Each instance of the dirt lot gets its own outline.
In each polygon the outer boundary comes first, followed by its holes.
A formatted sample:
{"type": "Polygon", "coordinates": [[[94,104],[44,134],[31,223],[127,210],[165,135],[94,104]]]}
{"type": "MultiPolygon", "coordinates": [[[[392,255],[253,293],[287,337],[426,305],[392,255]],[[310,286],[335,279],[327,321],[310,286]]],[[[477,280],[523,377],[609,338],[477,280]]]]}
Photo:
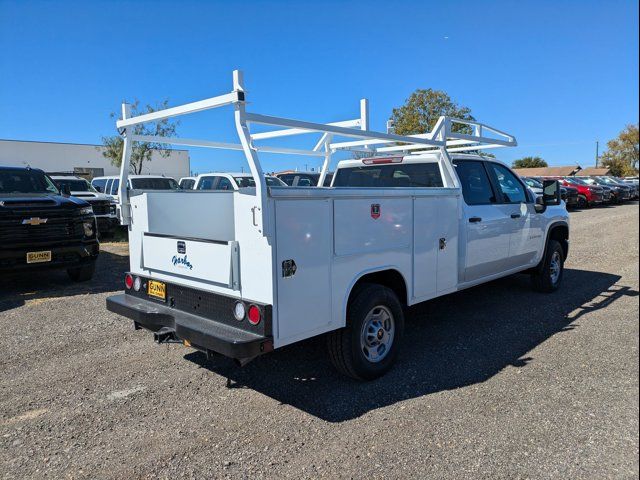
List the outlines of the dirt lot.
{"type": "Polygon", "coordinates": [[[513,277],[436,300],[411,310],[401,357],[395,369],[383,379],[363,385],[341,377],[329,366],[322,341],[316,339],[264,356],[240,370],[224,358],[208,363],[200,353],[179,345],[155,345],[149,332],[134,331],[130,322],[106,311],[105,297],[121,289],[122,273],[127,267],[126,244],[105,244],[95,281],[80,286],[69,283],[64,272],[0,279],[1,364],[0,373],[0,475],[4,478],[348,477],[521,478],[633,478],[638,476],[638,203],[572,213],[571,251],[562,291],[549,296],[531,293],[526,276],[513,277]],[[232,379],[232,388],[226,388],[226,375],[232,379]]]}

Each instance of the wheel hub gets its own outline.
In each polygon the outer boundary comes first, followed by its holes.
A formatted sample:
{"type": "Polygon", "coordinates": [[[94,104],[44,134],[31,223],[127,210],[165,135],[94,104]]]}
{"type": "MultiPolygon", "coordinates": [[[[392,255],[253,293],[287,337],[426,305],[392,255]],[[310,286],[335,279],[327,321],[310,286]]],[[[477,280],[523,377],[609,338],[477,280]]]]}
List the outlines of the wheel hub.
{"type": "Polygon", "coordinates": [[[366,316],[363,325],[360,338],[360,347],[367,360],[373,363],[379,362],[387,356],[393,343],[395,328],[395,323],[393,315],[388,307],[380,305],[372,308],[366,316]]]}

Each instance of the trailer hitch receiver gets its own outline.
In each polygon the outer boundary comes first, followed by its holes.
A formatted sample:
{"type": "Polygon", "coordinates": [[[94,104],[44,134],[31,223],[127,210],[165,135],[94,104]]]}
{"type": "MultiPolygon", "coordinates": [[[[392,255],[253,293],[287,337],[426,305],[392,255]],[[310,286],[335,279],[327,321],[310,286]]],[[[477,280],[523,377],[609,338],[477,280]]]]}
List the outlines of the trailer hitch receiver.
{"type": "Polygon", "coordinates": [[[163,327],[154,333],[154,341],[160,344],[165,343],[182,343],[182,341],[177,338],[176,334],[175,329],[167,327],[163,327]]]}

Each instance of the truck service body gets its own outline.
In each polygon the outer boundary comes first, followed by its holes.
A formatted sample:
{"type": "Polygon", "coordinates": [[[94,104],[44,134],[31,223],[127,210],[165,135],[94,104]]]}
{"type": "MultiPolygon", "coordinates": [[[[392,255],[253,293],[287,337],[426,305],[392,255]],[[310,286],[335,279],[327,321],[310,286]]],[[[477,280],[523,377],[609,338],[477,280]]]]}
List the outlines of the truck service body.
{"type": "Polygon", "coordinates": [[[556,182],[545,182],[545,194],[538,199],[503,163],[464,151],[516,144],[514,137],[479,123],[441,117],[431,133],[412,136],[370,131],[366,101],[361,102],[361,118],[328,124],[314,123],[247,113],[241,73],[234,71],[234,90],[229,94],[129,119],[127,105],[123,105],[123,118],[117,123],[125,139],[120,185],[122,223],[129,227],[130,269],[125,278],[125,293],[107,298],[108,309],[134,320],[134,327],[152,330],[157,341],[179,341],[210,354],[217,352],[245,363],[262,353],[327,332],[329,350],[334,365],[344,373],[363,380],[385,374],[394,361],[403,329],[403,306],[411,305],[514,273],[530,271],[539,290],[552,291],[559,286],[568,249],[568,217],[556,182]],[[126,188],[131,141],[153,139],[130,134],[127,129],[135,124],[232,104],[240,144],[163,137],[162,143],[244,151],[256,186],[234,190],[137,191],[126,188]],[[267,187],[258,152],[316,156],[324,161],[318,185],[323,185],[334,151],[358,149],[372,153],[370,158],[340,162],[330,187],[267,187]],[[394,170],[392,187],[365,184],[337,187],[343,169],[355,169],[369,178],[373,167],[404,166],[394,170]],[[312,151],[259,145],[262,140],[314,133],[322,134],[312,151]],[[273,125],[281,129],[251,133],[251,124],[273,125]],[[453,124],[463,125],[463,133],[454,133],[453,124]],[[423,186],[426,177],[432,186],[423,186]]]}

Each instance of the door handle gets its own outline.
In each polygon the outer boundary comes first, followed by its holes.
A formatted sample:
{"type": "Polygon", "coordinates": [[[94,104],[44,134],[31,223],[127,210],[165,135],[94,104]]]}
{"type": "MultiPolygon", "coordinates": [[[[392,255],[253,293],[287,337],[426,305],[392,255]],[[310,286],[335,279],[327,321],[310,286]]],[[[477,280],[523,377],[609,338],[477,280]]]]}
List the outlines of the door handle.
{"type": "Polygon", "coordinates": [[[480,217],[470,217],[469,220],[470,223],[478,223],[482,221],[482,218],[480,217]]]}
{"type": "Polygon", "coordinates": [[[521,216],[521,214],[517,213],[513,213],[515,214],[511,214],[511,218],[514,219],[520,218],[521,216]]]}

